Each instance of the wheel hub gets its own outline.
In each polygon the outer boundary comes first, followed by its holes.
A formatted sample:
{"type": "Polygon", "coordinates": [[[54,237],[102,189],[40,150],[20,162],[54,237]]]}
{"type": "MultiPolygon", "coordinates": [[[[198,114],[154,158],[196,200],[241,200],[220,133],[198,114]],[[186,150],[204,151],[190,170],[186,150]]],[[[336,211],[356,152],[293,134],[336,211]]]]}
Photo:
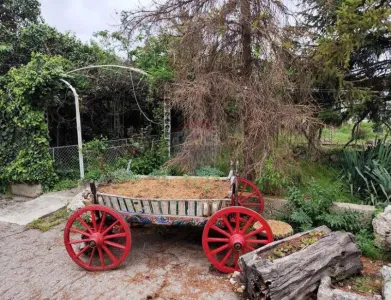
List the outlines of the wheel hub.
{"type": "Polygon", "coordinates": [[[102,245],[104,240],[103,236],[99,233],[93,233],[90,238],[90,240],[88,244],[91,248],[93,248],[97,246],[101,246],[102,245]]]}
{"type": "Polygon", "coordinates": [[[230,240],[230,244],[233,249],[237,251],[241,250],[243,247],[245,243],[245,239],[243,235],[241,234],[235,234],[231,236],[230,240]]]}
{"type": "Polygon", "coordinates": [[[235,243],[233,247],[234,247],[235,250],[239,251],[242,247],[243,246],[239,243],[235,243]]]}

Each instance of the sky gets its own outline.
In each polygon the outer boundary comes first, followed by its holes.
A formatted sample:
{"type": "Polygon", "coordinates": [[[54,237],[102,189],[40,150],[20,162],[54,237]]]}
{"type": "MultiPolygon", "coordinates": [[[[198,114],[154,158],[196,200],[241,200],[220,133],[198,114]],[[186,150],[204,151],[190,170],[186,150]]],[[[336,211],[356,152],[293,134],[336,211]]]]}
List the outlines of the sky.
{"type": "Polygon", "coordinates": [[[146,0],[40,0],[41,4],[41,11],[45,22],[54,27],[61,32],[71,31],[80,39],[85,42],[87,42],[91,39],[94,32],[104,30],[115,31],[120,22],[120,15],[115,13],[124,10],[134,9],[140,6],[141,1],[145,4],[146,0]]]}
{"type": "MultiPolygon", "coordinates": [[[[41,11],[45,22],[54,27],[61,32],[71,31],[82,41],[87,42],[94,37],[92,33],[103,30],[115,31],[120,23],[120,17],[119,13],[124,10],[136,9],[142,5],[147,7],[151,0],[40,0],[41,4],[41,11]]],[[[294,10],[294,3],[297,0],[283,0],[285,5],[294,10]]]]}

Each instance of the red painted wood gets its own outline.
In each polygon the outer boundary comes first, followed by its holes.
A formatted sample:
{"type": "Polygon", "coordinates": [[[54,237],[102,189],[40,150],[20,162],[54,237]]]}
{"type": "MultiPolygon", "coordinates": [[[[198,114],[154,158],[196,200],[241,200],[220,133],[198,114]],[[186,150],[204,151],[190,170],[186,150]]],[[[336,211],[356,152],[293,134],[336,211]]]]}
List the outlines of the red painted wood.
{"type": "Polygon", "coordinates": [[[204,252],[211,263],[220,271],[224,273],[233,273],[235,270],[240,271],[238,264],[238,260],[239,256],[269,243],[273,241],[273,234],[266,220],[259,214],[253,210],[242,206],[234,206],[222,209],[217,212],[210,218],[206,224],[203,232],[202,241],[204,252]],[[255,230],[252,226],[257,222],[262,226],[255,230]]]}
{"type": "Polygon", "coordinates": [[[119,266],[126,258],[131,249],[131,233],[128,225],[119,213],[108,207],[99,205],[90,205],[76,211],[68,220],[64,232],[64,241],[65,247],[69,255],[74,262],[83,268],[90,271],[100,271],[113,269],[119,266]],[[112,223],[106,227],[105,221],[110,219],[112,223]],[[96,217],[101,215],[101,221],[96,217]],[[89,220],[85,221],[86,216],[89,220]]]}
{"type": "MultiPolygon", "coordinates": [[[[238,187],[237,190],[238,197],[238,201],[241,205],[242,206],[256,211],[260,214],[262,214],[264,209],[264,200],[262,195],[260,191],[255,184],[248,180],[243,178],[238,177],[237,180],[238,187]],[[257,202],[250,202],[251,198],[257,198],[257,202]]],[[[231,196],[234,197],[234,195],[231,196]]]]}

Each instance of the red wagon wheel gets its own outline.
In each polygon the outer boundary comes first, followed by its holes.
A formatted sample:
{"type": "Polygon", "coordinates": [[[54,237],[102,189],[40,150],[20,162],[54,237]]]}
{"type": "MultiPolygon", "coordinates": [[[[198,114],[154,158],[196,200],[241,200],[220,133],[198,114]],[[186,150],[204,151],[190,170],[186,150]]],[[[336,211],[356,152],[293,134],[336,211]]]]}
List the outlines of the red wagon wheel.
{"type": "Polygon", "coordinates": [[[264,200],[260,191],[255,184],[250,181],[243,178],[238,177],[237,180],[238,185],[237,189],[238,201],[241,205],[241,206],[249,208],[261,214],[263,213],[264,205],[264,200]]]}
{"type": "Polygon", "coordinates": [[[76,211],[68,220],[64,232],[64,241],[65,247],[72,260],[85,269],[91,271],[99,271],[113,269],[120,265],[126,258],[131,248],[131,235],[129,227],[119,213],[107,207],[99,205],[90,205],[76,211]]]}
{"type": "Polygon", "coordinates": [[[273,241],[273,234],[267,222],[259,214],[252,210],[244,207],[236,206],[234,207],[228,207],[218,211],[209,219],[204,228],[202,239],[203,248],[210,262],[220,271],[224,273],[230,273],[239,270],[238,262],[239,256],[256,249],[273,241]]]}

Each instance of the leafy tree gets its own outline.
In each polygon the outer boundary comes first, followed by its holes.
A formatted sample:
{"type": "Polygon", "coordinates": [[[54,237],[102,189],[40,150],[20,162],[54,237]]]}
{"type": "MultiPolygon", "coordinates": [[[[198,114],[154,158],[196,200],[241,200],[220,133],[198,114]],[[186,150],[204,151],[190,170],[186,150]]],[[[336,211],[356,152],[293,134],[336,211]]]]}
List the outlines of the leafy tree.
{"type": "Polygon", "coordinates": [[[40,20],[40,4],[38,0],[4,0],[0,2],[0,76],[5,74],[11,67],[19,63],[18,57],[15,57],[10,54],[15,52],[14,51],[13,47],[17,38],[20,29],[39,22],[40,20]]]}
{"type": "Polygon", "coordinates": [[[312,38],[308,49],[314,58],[319,70],[317,83],[321,88],[325,85],[329,88],[336,89],[322,103],[329,113],[323,115],[330,116],[332,111],[342,112],[341,120],[354,118],[356,123],[352,130],[352,141],[361,121],[367,118],[379,123],[388,124],[390,117],[387,103],[391,98],[391,74],[390,70],[391,36],[391,22],[389,17],[391,13],[391,5],[389,1],[377,0],[366,0],[362,1],[356,0],[342,1],[304,0],[305,10],[303,14],[305,18],[305,24],[312,34],[312,38]]]}

